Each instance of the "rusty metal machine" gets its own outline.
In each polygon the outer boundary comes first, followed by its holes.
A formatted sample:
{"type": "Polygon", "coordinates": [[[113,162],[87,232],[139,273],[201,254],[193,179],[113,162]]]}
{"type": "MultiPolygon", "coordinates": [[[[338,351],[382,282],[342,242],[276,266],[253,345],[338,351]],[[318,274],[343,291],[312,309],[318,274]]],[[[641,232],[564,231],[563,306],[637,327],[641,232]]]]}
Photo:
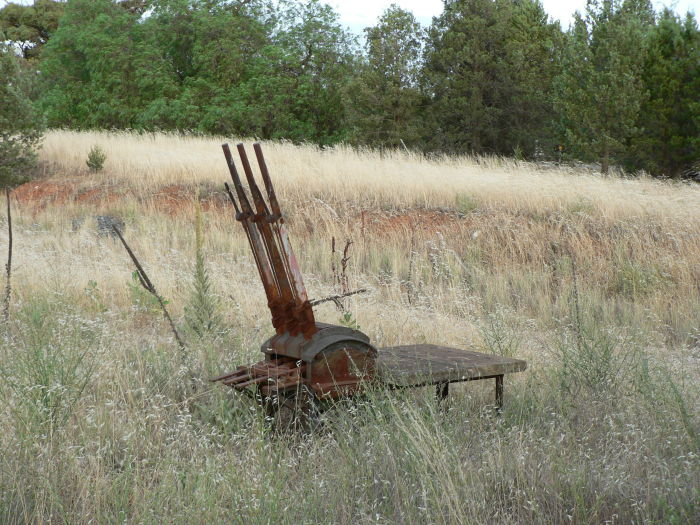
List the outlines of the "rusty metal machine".
{"type": "Polygon", "coordinates": [[[265,359],[251,365],[243,366],[214,380],[240,391],[254,391],[258,400],[274,412],[286,404],[298,406],[302,392],[305,397],[304,404],[309,400],[337,399],[355,394],[374,376],[376,370],[377,350],[364,333],[347,327],[316,322],[297,260],[292,249],[285,224],[260,144],[256,143],[254,149],[267,200],[258,185],[243,143],[237,146],[241,166],[248,184],[246,191],[228,144],[222,146],[234,188],[225,183],[226,191],[249,241],[267,298],[275,333],[260,346],[265,359]]]}

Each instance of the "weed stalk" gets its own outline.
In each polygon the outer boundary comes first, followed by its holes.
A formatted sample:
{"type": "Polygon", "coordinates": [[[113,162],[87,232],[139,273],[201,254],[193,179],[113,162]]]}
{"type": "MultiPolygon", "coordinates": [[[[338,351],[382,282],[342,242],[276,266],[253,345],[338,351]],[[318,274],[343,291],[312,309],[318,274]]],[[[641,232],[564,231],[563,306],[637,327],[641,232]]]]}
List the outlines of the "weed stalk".
{"type": "Polygon", "coordinates": [[[3,309],[3,317],[6,327],[8,327],[9,321],[9,314],[11,294],[12,289],[11,286],[11,277],[12,257],[13,241],[12,222],[10,200],[10,191],[7,187],[5,188],[7,207],[8,233],[8,259],[6,265],[6,282],[3,309]]]}

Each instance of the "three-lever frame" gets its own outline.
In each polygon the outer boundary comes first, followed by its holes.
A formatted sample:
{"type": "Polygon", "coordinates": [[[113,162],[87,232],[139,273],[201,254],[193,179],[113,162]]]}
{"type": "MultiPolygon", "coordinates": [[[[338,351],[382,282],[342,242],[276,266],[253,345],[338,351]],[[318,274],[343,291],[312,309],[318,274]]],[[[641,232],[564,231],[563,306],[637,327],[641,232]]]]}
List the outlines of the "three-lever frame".
{"type": "Polygon", "coordinates": [[[294,336],[301,334],[306,339],[310,339],[318,330],[298,263],[290,243],[283,215],[281,211],[260,144],[254,143],[254,149],[269,202],[269,207],[256,181],[244,145],[240,143],[237,148],[254,207],[251,204],[243,184],[228,144],[222,146],[233,184],[235,196],[228,184],[225,185],[227,193],[235,208],[237,221],[241,222],[251,247],[256,265],[262,280],[272,318],[272,324],[278,334],[288,333],[294,336]]]}

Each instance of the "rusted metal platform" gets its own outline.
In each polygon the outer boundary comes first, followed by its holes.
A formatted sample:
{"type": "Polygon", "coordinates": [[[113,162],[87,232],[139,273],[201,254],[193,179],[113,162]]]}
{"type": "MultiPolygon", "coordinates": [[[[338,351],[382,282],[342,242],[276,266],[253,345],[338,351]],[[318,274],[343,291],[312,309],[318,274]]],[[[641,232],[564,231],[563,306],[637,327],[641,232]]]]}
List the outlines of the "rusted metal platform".
{"type": "Polygon", "coordinates": [[[262,360],[211,380],[256,396],[273,420],[284,420],[283,411],[292,410],[290,421],[306,417],[315,401],[348,398],[361,393],[364,386],[378,381],[393,389],[435,384],[439,400],[448,396],[449,383],[494,378],[496,383],[496,404],[500,407],[503,402],[503,378],[505,374],[522,371],[527,367],[524,361],[434,345],[425,344],[384,348],[380,353],[366,334],[349,327],[316,322],[312,304],[309,300],[299,265],[291,245],[283,216],[260,144],[253,145],[267,200],[259,184],[243,143],[237,146],[241,167],[248,185],[246,189],[229,145],[225,143],[222,147],[233,186],[225,185],[225,189],[249,242],[267,299],[275,333],[261,345],[262,360]]]}
{"type": "Polygon", "coordinates": [[[394,388],[400,388],[435,385],[438,398],[444,398],[448,395],[449,383],[488,379],[495,379],[495,400],[498,407],[503,405],[503,378],[505,374],[520,372],[526,369],[527,363],[522,360],[429,344],[420,344],[382,348],[378,350],[377,375],[380,381],[394,388]]]}

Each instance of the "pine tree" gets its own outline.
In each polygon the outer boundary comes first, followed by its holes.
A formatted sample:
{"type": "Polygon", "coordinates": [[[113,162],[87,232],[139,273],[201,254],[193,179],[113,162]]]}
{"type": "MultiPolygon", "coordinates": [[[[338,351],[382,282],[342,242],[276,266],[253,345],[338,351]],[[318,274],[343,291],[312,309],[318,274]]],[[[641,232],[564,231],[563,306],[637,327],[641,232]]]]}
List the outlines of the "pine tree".
{"type": "Polygon", "coordinates": [[[534,151],[535,141],[551,134],[552,96],[552,80],[556,71],[559,27],[549,22],[539,2],[532,0],[513,2],[509,0],[448,0],[442,15],[436,19],[430,29],[425,58],[424,89],[430,101],[426,113],[429,134],[426,140],[433,148],[455,152],[492,153],[512,155],[514,150],[534,151]]]}
{"type": "Polygon", "coordinates": [[[430,30],[426,53],[425,88],[431,99],[427,115],[429,134],[427,138],[434,148],[455,152],[494,152],[498,137],[498,123],[503,111],[501,102],[504,84],[508,81],[508,70],[504,59],[506,51],[502,44],[506,38],[501,2],[494,2],[490,0],[446,0],[443,14],[435,20],[430,30]]]}
{"type": "Polygon", "coordinates": [[[585,18],[577,12],[573,25],[569,32],[562,73],[558,79],[557,104],[562,116],[562,128],[569,148],[577,158],[600,161],[602,173],[607,173],[612,162],[624,153],[627,142],[640,132],[636,125],[641,107],[647,95],[641,79],[641,71],[643,60],[643,42],[647,28],[644,18],[635,12],[631,5],[624,11],[616,1],[588,0],[585,18]]]}
{"type": "Polygon", "coordinates": [[[374,27],[366,28],[366,58],[362,62],[347,89],[349,102],[349,123],[353,142],[378,146],[398,147],[402,144],[416,145],[421,138],[421,106],[423,98],[418,84],[420,69],[421,50],[424,33],[420,25],[412,14],[394,5],[387,9],[374,27]]]}
{"type": "Polygon", "coordinates": [[[680,177],[700,159],[700,31],[694,17],[689,14],[683,21],[670,10],[665,10],[647,38],[646,51],[642,75],[645,87],[649,93],[649,98],[642,104],[638,125],[644,132],[633,140],[628,157],[628,165],[634,168],[643,169],[653,174],[674,177],[680,177]]]}
{"type": "Polygon", "coordinates": [[[525,0],[514,4],[507,22],[507,38],[504,43],[507,48],[507,55],[510,81],[505,87],[504,106],[505,110],[500,127],[501,142],[499,152],[510,155],[516,150],[531,158],[539,147],[553,153],[557,144],[556,119],[554,107],[554,80],[561,70],[561,59],[564,37],[558,22],[551,22],[539,1],[525,0]]]}

